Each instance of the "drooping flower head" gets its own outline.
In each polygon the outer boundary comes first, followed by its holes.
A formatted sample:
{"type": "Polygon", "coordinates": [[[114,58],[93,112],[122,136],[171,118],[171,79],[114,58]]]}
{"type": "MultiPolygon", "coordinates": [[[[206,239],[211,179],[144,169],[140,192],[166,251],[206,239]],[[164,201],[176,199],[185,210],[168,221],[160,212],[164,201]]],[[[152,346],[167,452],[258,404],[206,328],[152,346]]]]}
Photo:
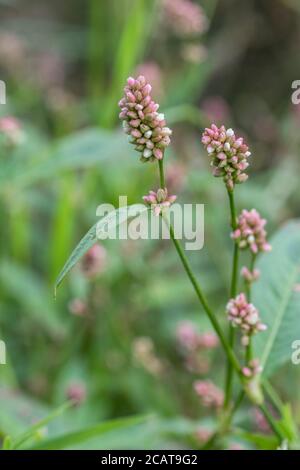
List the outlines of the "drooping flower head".
{"type": "Polygon", "coordinates": [[[172,131],[167,127],[164,115],[158,112],[159,105],[152,100],[151,93],[151,86],[142,75],[135,79],[131,77],[127,79],[127,84],[124,89],[124,96],[119,103],[121,110],[119,117],[123,120],[123,126],[124,130],[129,136],[129,142],[133,144],[136,150],[141,153],[141,160],[145,162],[159,160],[163,158],[165,149],[170,143],[170,138],[172,131]]]}
{"type": "Polygon", "coordinates": [[[252,303],[248,303],[247,299],[244,293],[240,293],[236,298],[230,300],[227,305],[226,309],[228,316],[229,321],[231,322],[233,326],[240,328],[243,334],[242,340],[242,344],[246,347],[249,343],[249,337],[257,332],[266,330],[267,326],[261,322],[258,311],[252,303]]]}
{"type": "Polygon", "coordinates": [[[194,387],[196,394],[200,397],[202,402],[205,407],[218,408],[222,406],[224,400],[224,396],[223,391],[218,388],[215,384],[208,380],[199,380],[195,382],[194,387]]]}
{"type": "Polygon", "coordinates": [[[157,192],[153,191],[149,191],[149,195],[143,196],[143,199],[146,204],[150,205],[153,210],[155,215],[159,216],[163,210],[163,209],[168,208],[174,203],[177,197],[176,195],[170,195],[169,197],[168,193],[167,188],[163,189],[159,188],[157,192]]]}
{"type": "Polygon", "coordinates": [[[213,175],[217,177],[222,177],[228,189],[233,190],[235,184],[241,183],[247,180],[248,176],[245,171],[249,165],[248,159],[251,154],[248,147],[245,143],[243,137],[237,137],[232,129],[226,129],[223,125],[219,128],[213,123],[210,128],[206,128],[202,136],[202,142],[209,155],[211,158],[211,165],[213,168],[213,175]]]}
{"type": "Polygon", "coordinates": [[[208,22],[204,12],[200,5],[194,3],[190,0],[164,0],[163,3],[165,20],[174,33],[179,36],[188,36],[197,34],[201,34],[206,31],[208,22]]]}
{"type": "Polygon", "coordinates": [[[248,211],[244,209],[239,216],[236,230],[232,233],[232,237],[238,244],[240,249],[250,248],[253,254],[257,254],[259,252],[266,252],[271,250],[271,246],[266,240],[266,236],[267,234],[265,230],[266,220],[262,218],[260,214],[254,209],[248,211]]]}

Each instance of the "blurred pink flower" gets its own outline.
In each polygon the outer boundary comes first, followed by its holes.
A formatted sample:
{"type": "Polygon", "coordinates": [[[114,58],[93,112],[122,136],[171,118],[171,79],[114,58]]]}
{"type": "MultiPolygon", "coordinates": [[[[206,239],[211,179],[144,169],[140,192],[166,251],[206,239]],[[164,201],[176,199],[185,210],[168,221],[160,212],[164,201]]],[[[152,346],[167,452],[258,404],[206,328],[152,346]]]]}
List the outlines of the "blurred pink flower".
{"type": "Polygon", "coordinates": [[[95,244],[84,256],[80,264],[81,272],[88,278],[92,278],[103,272],[106,265],[106,251],[103,246],[99,244],[95,244]]]}
{"type": "Polygon", "coordinates": [[[228,448],[228,450],[238,451],[241,450],[245,450],[243,446],[241,444],[237,443],[231,443],[228,448]]]}
{"type": "Polygon", "coordinates": [[[166,172],[165,176],[166,180],[166,186],[172,191],[180,191],[182,188],[184,184],[186,177],[186,171],[185,166],[180,163],[176,162],[174,163],[170,163],[166,168],[166,172]]]}
{"type": "Polygon", "coordinates": [[[253,208],[250,212],[244,209],[238,218],[238,222],[236,230],[232,233],[232,237],[238,244],[241,249],[249,248],[256,255],[259,251],[266,252],[271,250],[271,246],[266,240],[266,236],[267,234],[264,228],[266,224],[266,220],[262,218],[258,212],[253,208]]]}
{"type": "Polygon", "coordinates": [[[16,146],[21,144],[24,140],[25,135],[21,125],[20,121],[14,117],[10,116],[0,118],[0,136],[2,135],[5,140],[5,144],[11,146],[16,146]]]}
{"type": "Polygon", "coordinates": [[[42,88],[47,89],[54,86],[60,86],[63,84],[65,77],[65,63],[61,56],[58,53],[50,51],[44,51],[33,58],[33,64],[35,68],[36,72],[34,79],[38,84],[42,88]]]}
{"type": "Polygon", "coordinates": [[[177,197],[178,196],[172,195],[168,196],[168,192],[166,188],[164,189],[158,189],[158,192],[150,191],[148,195],[144,196],[143,197],[144,202],[149,205],[150,205],[153,210],[155,215],[159,216],[163,210],[163,209],[168,208],[174,203],[177,197]]]}
{"type": "Polygon", "coordinates": [[[191,322],[187,321],[183,321],[178,324],[176,330],[176,337],[178,342],[180,346],[189,351],[194,351],[198,348],[199,340],[199,335],[195,328],[195,325],[191,322]]]}
{"type": "Polygon", "coordinates": [[[84,383],[80,382],[75,382],[69,384],[66,390],[66,396],[68,400],[72,401],[74,405],[78,406],[82,404],[85,401],[86,397],[86,387],[84,383]]]}
{"type": "Polygon", "coordinates": [[[155,62],[151,61],[140,64],[139,67],[138,65],[136,72],[137,76],[144,76],[148,83],[151,83],[153,91],[156,96],[161,96],[163,93],[162,78],[162,74],[161,67],[155,62]]]}
{"type": "Polygon", "coordinates": [[[25,45],[24,40],[15,34],[7,31],[0,32],[0,48],[1,66],[7,69],[11,73],[15,73],[19,69],[25,66],[27,54],[25,45]]]}
{"type": "Polygon", "coordinates": [[[194,383],[194,388],[197,395],[201,398],[202,402],[205,407],[219,408],[223,405],[224,397],[223,391],[214,385],[211,381],[207,380],[199,380],[194,383]]]}
{"type": "Polygon", "coordinates": [[[74,298],[69,302],[68,306],[70,313],[76,316],[85,316],[87,312],[87,303],[84,301],[78,298],[74,298]]]}
{"type": "Polygon", "coordinates": [[[269,424],[263,414],[258,408],[254,408],[253,413],[254,419],[257,427],[260,431],[266,433],[271,431],[269,424]]]}
{"type": "Polygon", "coordinates": [[[212,349],[216,348],[219,344],[219,342],[218,338],[216,334],[212,332],[208,332],[206,333],[200,334],[198,343],[200,348],[207,349],[212,349]]]}
{"type": "Polygon", "coordinates": [[[124,132],[130,136],[129,142],[133,144],[136,150],[141,153],[141,161],[155,161],[163,158],[165,149],[170,145],[170,138],[172,131],[167,127],[164,115],[158,112],[159,105],[152,100],[151,93],[152,87],[147,81],[144,76],[140,76],[136,79],[131,77],[127,79],[127,84],[124,89],[124,97],[120,100],[119,105],[121,109],[120,118],[123,122],[124,132]]]}
{"type": "Polygon", "coordinates": [[[201,108],[206,117],[209,122],[215,122],[220,124],[229,120],[230,116],[230,109],[226,101],[220,96],[210,96],[205,98],[202,104],[201,108]]]}
{"type": "Polygon", "coordinates": [[[245,182],[248,177],[244,171],[248,168],[249,164],[247,160],[250,155],[249,148],[244,142],[242,137],[236,137],[234,131],[231,129],[226,129],[223,125],[219,128],[213,123],[210,128],[206,128],[202,136],[202,142],[211,159],[211,165],[213,168],[213,175],[217,177],[222,177],[227,186],[228,190],[233,190],[235,184],[245,182]]]}
{"type": "Polygon", "coordinates": [[[203,444],[209,440],[213,433],[210,429],[203,427],[199,427],[195,432],[195,437],[197,441],[201,444],[203,444]]]}
{"type": "Polygon", "coordinates": [[[206,30],[208,25],[208,21],[206,15],[200,5],[194,3],[190,0],[163,0],[164,16],[166,22],[176,35],[181,36],[186,36],[203,34],[206,30]]]}

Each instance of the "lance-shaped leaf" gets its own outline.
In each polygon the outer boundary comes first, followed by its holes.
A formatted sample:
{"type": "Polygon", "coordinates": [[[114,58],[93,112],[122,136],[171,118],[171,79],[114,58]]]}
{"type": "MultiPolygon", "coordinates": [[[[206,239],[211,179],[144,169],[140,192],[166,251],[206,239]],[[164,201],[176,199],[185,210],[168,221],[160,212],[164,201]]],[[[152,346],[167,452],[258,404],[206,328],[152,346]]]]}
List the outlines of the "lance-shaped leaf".
{"type": "Polygon", "coordinates": [[[263,367],[265,376],[269,376],[281,366],[291,359],[293,342],[300,339],[300,220],[289,221],[282,229],[280,229],[271,241],[273,249],[271,253],[263,255],[258,264],[261,274],[261,278],[253,287],[253,303],[259,309],[262,321],[268,325],[268,330],[257,335],[254,340],[255,356],[260,358],[263,367]]]}
{"type": "Polygon", "coordinates": [[[125,222],[129,219],[134,218],[149,210],[149,208],[142,204],[136,204],[129,206],[125,206],[110,212],[93,226],[80,241],[68,259],[58,277],[55,284],[55,294],[58,287],[65,277],[74,266],[91,247],[100,239],[113,232],[117,227],[125,222]]]}

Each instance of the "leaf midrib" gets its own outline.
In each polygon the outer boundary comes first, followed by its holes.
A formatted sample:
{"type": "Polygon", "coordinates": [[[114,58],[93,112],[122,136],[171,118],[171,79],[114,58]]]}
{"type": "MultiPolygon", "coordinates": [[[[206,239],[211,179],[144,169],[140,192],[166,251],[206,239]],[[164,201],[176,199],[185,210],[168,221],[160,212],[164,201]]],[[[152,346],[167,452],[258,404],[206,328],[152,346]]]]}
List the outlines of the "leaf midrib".
{"type": "Polygon", "coordinates": [[[283,317],[290,298],[293,292],[291,286],[296,281],[300,266],[296,265],[289,279],[288,286],[284,295],[283,296],[279,310],[279,313],[275,319],[274,326],[268,339],[262,357],[261,364],[264,369],[274,343],[280,326],[282,322],[283,317]]]}

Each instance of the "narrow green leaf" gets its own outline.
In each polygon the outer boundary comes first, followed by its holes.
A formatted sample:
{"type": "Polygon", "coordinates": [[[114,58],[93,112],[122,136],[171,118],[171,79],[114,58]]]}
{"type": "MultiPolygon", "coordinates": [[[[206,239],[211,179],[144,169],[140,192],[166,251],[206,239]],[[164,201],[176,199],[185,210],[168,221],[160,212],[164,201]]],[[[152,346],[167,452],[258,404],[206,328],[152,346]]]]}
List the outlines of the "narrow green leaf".
{"type": "Polygon", "coordinates": [[[63,405],[56,409],[51,413],[49,415],[42,419],[32,426],[26,431],[17,437],[13,440],[12,447],[15,449],[19,448],[25,442],[29,439],[33,437],[36,433],[38,431],[43,427],[56,418],[61,415],[72,406],[72,402],[68,402],[63,404],[63,405]]]}
{"type": "Polygon", "coordinates": [[[35,450],[39,449],[42,450],[59,450],[68,448],[105,434],[109,432],[133,426],[140,424],[149,419],[149,416],[136,416],[134,417],[124,418],[107,421],[81,430],[48,439],[45,440],[31,447],[30,449],[35,450]]]}
{"type": "Polygon", "coordinates": [[[255,445],[257,447],[262,450],[272,450],[276,449],[278,445],[278,441],[276,437],[277,436],[269,435],[271,436],[258,433],[253,433],[246,431],[238,429],[234,429],[236,430],[233,430],[233,435],[243,440],[255,445]]]}
{"type": "Polygon", "coordinates": [[[148,210],[148,208],[141,204],[136,204],[134,205],[122,207],[109,213],[93,226],[81,240],[68,259],[58,277],[55,284],[55,294],[58,287],[68,273],[86,252],[95,244],[102,234],[108,233],[123,223],[130,218],[134,218],[148,210]]]}

